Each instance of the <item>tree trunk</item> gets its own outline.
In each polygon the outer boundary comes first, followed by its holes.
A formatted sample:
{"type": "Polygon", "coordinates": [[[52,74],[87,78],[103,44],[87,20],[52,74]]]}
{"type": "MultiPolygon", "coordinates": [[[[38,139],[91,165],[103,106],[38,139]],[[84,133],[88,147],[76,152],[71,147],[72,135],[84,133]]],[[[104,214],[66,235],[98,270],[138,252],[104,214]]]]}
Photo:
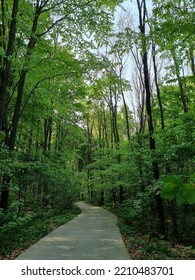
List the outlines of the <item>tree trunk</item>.
{"type": "Polygon", "coordinates": [[[125,99],[123,90],[121,90],[121,91],[123,102],[125,113],[126,126],[127,136],[128,141],[130,141],[131,137],[130,136],[130,129],[129,120],[128,109],[125,99]]]}
{"type": "Polygon", "coordinates": [[[161,127],[163,131],[164,129],[164,116],[162,103],[161,98],[160,89],[158,81],[158,76],[156,62],[155,49],[155,45],[153,42],[152,47],[152,54],[153,52],[152,56],[153,60],[154,74],[155,84],[157,93],[157,97],[160,111],[161,121],[161,127]]]}
{"type": "Polygon", "coordinates": [[[177,220],[176,209],[176,202],[174,201],[170,201],[172,202],[169,202],[168,206],[171,217],[172,224],[172,228],[173,232],[172,233],[174,237],[178,238],[179,235],[178,230],[177,220]]]}
{"type": "MultiPolygon", "coordinates": [[[[2,33],[4,50],[6,51],[2,62],[3,64],[1,71],[0,94],[0,131],[6,132],[5,133],[5,144],[7,145],[8,138],[7,119],[7,105],[8,93],[11,76],[11,61],[10,57],[12,56],[14,50],[14,46],[16,33],[16,19],[18,11],[18,0],[14,0],[12,9],[12,13],[11,20],[9,28],[9,34],[7,50],[6,49],[5,37],[6,32],[5,27],[4,6],[5,4],[3,0],[1,1],[2,21],[2,33]]],[[[4,209],[6,210],[8,206],[9,195],[9,191],[10,177],[6,175],[2,177],[2,186],[1,195],[0,208],[4,209]]]]}
{"type": "Polygon", "coordinates": [[[49,123],[49,127],[48,130],[49,128],[48,142],[48,151],[52,150],[51,149],[51,145],[52,133],[52,121],[53,123],[52,117],[49,117],[49,121],[48,119],[49,123]]]}
{"type": "MultiPolygon", "coordinates": [[[[145,52],[143,57],[144,75],[145,84],[146,90],[146,107],[148,126],[150,135],[149,139],[150,143],[150,148],[152,155],[153,176],[154,180],[159,180],[159,169],[158,162],[153,158],[153,154],[156,148],[156,145],[155,140],[153,137],[154,130],[153,123],[152,113],[151,102],[151,95],[149,81],[148,65],[147,58],[147,52],[145,52]]],[[[159,234],[165,237],[166,237],[165,217],[164,214],[163,202],[161,197],[160,194],[156,193],[156,198],[158,217],[158,222],[159,222],[158,226],[158,230],[159,234]]]]}
{"type": "Polygon", "coordinates": [[[113,207],[115,207],[116,203],[117,199],[116,201],[116,193],[115,188],[112,188],[111,193],[111,199],[113,207]]]}
{"type": "Polygon", "coordinates": [[[43,147],[45,154],[48,151],[50,151],[51,145],[52,128],[52,117],[47,117],[46,119],[45,117],[44,126],[44,142],[43,147]]]}
{"type": "MultiPolygon", "coordinates": [[[[32,33],[31,37],[30,37],[27,49],[26,62],[21,71],[20,78],[18,83],[16,103],[15,105],[14,112],[12,120],[10,136],[7,145],[8,143],[9,150],[12,151],[14,150],[16,138],[18,124],[19,120],[23,94],[27,71],[27,65],[31,55],[31,52],[35,45],[36,41],[35,35],[38,23],[39,15],[39,10],[37,5],[34,18],[32,29],[31,31],[32,33]]],[[[16,18],[18,10],[18,0],[14,0],[13,8],[12,13],[12,19],[10,25],[9,37],[9,41],[7,50],[8,60],[5,64],[5,72],[2,76],[4,80],[2,86],[3,86],[2,91],[0,103],[3,102],[0,106],[1,119],[0,124],[0,131],[5,123],[6,114],[7,92],[10,79],[10,69],[11,65],[9,61],[9,57],[13,52],[16,30],[16,18]]],[[[9,186],[7,183],[6,185],[2,184],[1,200],[0,207],[4,208],[6,206],[7,208],[9,197],[9,186]],[[2,200],[5,200],[4,203],[2,200]]],[[[3,179],[3,184],[5,181],[3,179]]]]}
{"type": "Polygon", "coordinates": [[[16,138],[17,129],[20,115],[20,111],[22,102],[23,92],[25,80],[26,78],[27,70],[23,69],[21,73],[20,79],[18,85],[18,90],[16,102],[14,110],[14,112],[12,120],[11,130],[9,142],[9,147],[10,151],[13,151],[14,149],[16,138]]]}
{"type": "Polygon", "coordinates": [[[28,149],[30,152],[32,144],[33,140],[33,136],[34,122],[34,115],[32,115],[31,122],[30,131],[30,135],[28,143],[28,149]]]}
{"type": "Polygon", "coordinates": [[[123,104],[125,112],[126,127],[127,137],[128,141],[130,141],[130,129],[129,120],[128,109],[125,98],[123,89],[122,84],[122,69],[120,69],[120,79],[121,83],[120,90],[122,96],[123,104]]]}
{"type": "Polygon", "coordinates": [[[191,62],[191,67],[192,75],[195,76],[195,67],[194,54],[194,50],[192,49],[190,49],[189,54],[190,52],[191,62]]]}
{"type": "Polygon", "coordinates": [[[20,112],[21,108],[23,95],[25,82],[27,73],[28,72],[27,67],[32,51],[37,41],[36,37],[35,36],[38,24],[39,16],[40,15],[39,13],[38,4],[35,11],[35,13],[33,22],[32,31],[31,29],[32,34],[29,40],[29,42],[27,48],[26,61],[21,71],[20,78],[18,83],[17,94],[16,102],[13,116],[12,121],[12,127],[10,135],[9,144],[9,149],[13,151],[16,139],[16,137],[17,129],[20,116],[20,112]]]}
{"type": "Polygon", "coordinates": [[[175,64],[176,75],[179,87],[181,100],[183,108],[184,113],[186,113],[188,111],[186,97],[184,91],[183,85],[180,75],[179,67],[177,61],[175,53],[171,54],[173,55],[174,64],[175,64]]]}
{"type": "Polygon", "coordinates": [[[0,208],[5,209],[3,210],[7,210],[8,206],[9,194],[10,176],[5,175],[4,177],[3,175],[2,184],[1,199],[0,204],[0,208]]]}
{"type": "Polygon", "coordinates": [[[18,0],[14,0],[12,10],[12,15],[10,24],[9,29],[8,45],[6,47],[6,35],[5,20],[5,16],[4,12],[5,8],[4,6],[5,4],[3,0],[1,2],[2,20],[1,26],[2,45],[3,49],[4,47],[5,55],[3,59],[2,60],[1,76],[0,87],[0,131],[7,133],[7,106],[8,92],[11,76],[11,61],[10,57],[12,56],[14,50],[14,46],[16,33],[16,19],[18,11],[18,0]]]}
{"type": "MultiPolygon", "coordinates": [[[[148,58],[146,42],[145,27],[147,10],[146,8],[146,4],[145,0],[141,1],[137,0],[137,4],[139,13],[139,17],[140,31],[142,35],[142,58],[144,77],[144,81],[146,93],[146,106],[147,118],[149,133],[150,133],[149,140],[150,147],[152,159],[153,177],[155,180],[159,180],[159,168],[158,163],[154,158],[154,154],[156,147],[155,139],[153,137],[154,130],[152,114],[151,99],[151,95],[150,82],[148,66],[148,58]]],[[[166,235],[165,218],[164,213],[163,202],[161,197],[157,192],[155,196],[156,200],[158,217],[158,231],[160,235],[164,236],[165,239],[166,235]]]]}
{"type": "MultiPolygon", "coordinates": [[[[158,101],[160,110],[161,122],[161,127],[163,131],[165,129],[164,118],[163,108],[161,98],[160,90],[158,82],[157,68],[156,63],[155,50],[155,46],[153,42],[152,47],[153,56],[152,54],[153,59],[154,73],[154,75],[156,88],[158,101]]],[[[175,204],[173,203],[169,203],[169,210],[170,208],[171,217],[173,228],[173,233],[175,237],[178,237],[178,233],[177,220],[175,209],[175,204]]],[[[170,174],[170,165],[167,161],[166,166],[166,174],[170,174]]]]}

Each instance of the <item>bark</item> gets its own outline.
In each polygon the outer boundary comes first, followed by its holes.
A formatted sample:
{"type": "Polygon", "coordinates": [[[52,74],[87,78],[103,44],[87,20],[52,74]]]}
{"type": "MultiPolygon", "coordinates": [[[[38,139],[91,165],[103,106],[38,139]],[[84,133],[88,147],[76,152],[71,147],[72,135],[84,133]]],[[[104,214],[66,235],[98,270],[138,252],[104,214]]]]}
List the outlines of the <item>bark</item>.
{"type": "Polygon", "coordinates": [[[195,64],[194,57],[194,53],[193,49],[190,49],[189,54],[190,54],[191,62],[191,67],[192,75],[195,76],[195,64]]]}
{"type": "Polygon", "coordinates": [[[107,121],[105,111],[104,112],[103,118],[104,116],[103,123],[103,137],[105,142],[105,146],[108,147],[109,147],[108,131],[107,126],[107,121]]]}
{"type": "Polygon", "coordinates": [[[195,76],[195,66],[194,57],[192,57],[191,60],[191,68],[193,76],[195,76]]]}
{"type": "Polygon", "coordinates": [[[116,198],[116,191],[113,187],[111,191],[111,195],[112,203],[113,207],[115,207],[117,201],[116,198]]]}
{"type": "Polygon", "coordinates": [[[142,64],[139,60],[139,58],[138,47],[136,47],[135,53],[132,49],[131,52],[132,54],[137,68],[138,70],[138,72],[136,76],[136,80],[137,78],[139,79],[138,84],[134,82],[134,86],[135,86],[138,92],[137,91],[138,101],[138,106],[139,124],[139,134],[143,134],[145,130],[146,117],[145,114],[145,92],[143,75],[142,64]],[[140,95],[141,92],[141,97],[140,95]]]}
{"type": "MultiPolygon", "coordinates": [[[[3,0],[1,1],[2,17],[2,29],[3,43],[5,54],[5,55],[2,62],[3,64],[1,71],[0,94],[0,131],[6,132],[5,133],[5,144],[7,144],[8,140],[7,117],[7,105],[8,95],[9,86],[11,78],[11,58],[10,58],[13,54],[14,50],[14,46],[16,34],[16,21],[18,10],[18,0],[14,0],[12,10],[11,22],[10,23],[7,50],[6,47],[5,39],[6,35],[5,26],[4,6],[5,4],[3,0]]],[[[8,208],[9,192],[10,177],[6,175],[2,177],[2,186],[1,195],[0,208],[5,209],[5,210],[8,208]]]]}
{"type": "Polygon", "coordinates": [[[188,111],[186,98],[184,90],[182,81],[180,76],[179,67],[176,57],[175,52],[173,55],[174,64],[175,64],[176,75],[179,87],[181,100],[183,108],[184,113],[186,113],[188,111]]]}
{"type": "MultiPolygon", "coordinates": [[[[155,46],[153,43],[152,48],[153,56],[152,54],[153,59],[154,73],[155,83],[157,94],[158,101],[160,110],[161,122],[161,127],[163,131],[165,129],[164,118],[163,108],[161,98],[160,90],[158,82],[157,68],[156,63],[155,50],[155,46]]],[[[173,228],[173,235],[176,237],[178,237],[178,230],[177,221],[176,210],[175,212],[176,207],[175,203],[171,202],[169,204],[169,210],[171,215],[171,219],[173,228]]],[[[167,161],[166,166],[166,174],[170,174],[170,165],[167,161]]]]}
{"type": "Polygon", "coordinates": [[[1,195],[0,208],[5,209],[3,210],[7,210],[8,206],[9,194],[10,176],[5,176],[7,175],[3,176],[2,181],[2,188],[1,195]]]}
{"type": "Polygon", "coordinates": [[[29,62],[32,51],[37,41],[36,36],[36,31],[37,29],[40,12],[38,7],[37,5],[33,22],[32,31],[31,29],[32,34],[29,40],[29,42],[27,48],[26,62],[21,71],[20,78],[18,83],[17,92],[17,97],[12,120],[12,124],[9,142],[9,149],[13,151],[14,147],[16,139],[17,129],[20,116],[20,112],[21,108],[23,95],[25,82],[27,73],[28,71],[27,67],[29,62]]]}
{"type": "Polygon", "coordinates": [[[52,128],[52,119],[53,118],[49,117],[45,119],[44,126],[44,142],[43,149],[44,147],[44,152],[50,151],[51,145],[52,128]]]}
{"type": "Polygon", "coordinates": [[[114,94],[114,98],[115,102],[113,102],[113,90],[110,85],[109,90],[109,100],[108,104],[110,109],[111,115],[111,120],[112,134],[114,138],[114,144],[119,143],[119,135],[118,131],[117,116],[117,102],[116,91],[114,94]]]}
{"type": "Polygon", "coordinates": [[[169,202],[168,206],[171,218],[172,223],[172,227],[173,231],[172,233],[174,237],[178,238],[179,235],[178,230],[177,220],[176,209],[176,202],[174,201],[170,201],[172,202],[169,202]]]}
{"type": "MultiPolygon", "coordinates": [[[[122,96],[123,104],[125,112],[126,127],[127,137],[128,141],[130,141],[130,131],[129,118],[128,111],[128,107],[126,103],[125,97],[122,85],[122,72],[123,66],[121,66],[120,69],[120,77],[119,75],[121,83],[120,90],[122,96]]],[[[121,60],[121,65],[122,63],[122,58],[121,60]]]]}
{"type": "Polygon", "coordinates": [[[28,144],[28,148],[30,151],[31,147],[33,138],[33,134],[34,122],[34,115],[32,115],[31,122],[30,131],[30,135],[28,144]]]}
{"type": "Polygon", "coordinates": [[[12,117],[11,131],[9,141],[9,147],[10,151],[12,151],[14,150],[16,137],[17,129],[20,115],[20,111],[22,102],[23,93],[24,85],[26,77],[26,75],[27,71],[24,69],[22,69],[20,79],[18,85],[18,89],[16,102],[14,110],[13,119],[12,117]]]}
{"type": "Polygon", "coordinates": [[[102,134],[102,122],[101,111],[98,111],[98,115],[97,119],[98,123],[98,133],[99,143],[99,147],[102,148],[103,147],[102,134]]]}
{"type": "MultiPolygon", "coordinates": [[[[146,43],[145,24],[147,11],[146,8],[146,4],[145,0],[141,2],[137,0],[137,4],[139,13],[139,17],[140,31],[142,35],[142,59],[144,76],[144,80],[146,95],[146,105],[147,119],[149,132],[150,134],[149,141],[152,158],[153,177],[155,180],[159,180],[159,168],[158,163],[153,157],[156,147],[155,139],[153,137],[154,130],[152,114],[151,99],[150,79],[149,75],[148,60],[148,55],[147,50],[146,43]]],[[[158,217],[158,233],[163,236],[166,237],[166,233],[165,220],[163,204],[162,198],[160,196],[157,191],[155,196],[156,200],[158,217]]]]}
{"type": "Polygon", "coordinates": [[[52,150],[51,149],[51,145],[52,133],[52,121],[53,123],[52,117],[49,117],[49,121],[48,119],[49,123],[49,125],[48,130],[49,128],[48,139],[48,151],[52,150]]]}
{"type": "Polygon", "coordinates": [[[47,151],[47,147],[48,133],[47,119],[45,119],[44,124],[44,143],[43,148],[45,153],[47,151]]]}
{"type": "Polygon", "coordinates": [[[14,46],[16,34],[16,21],[18,10],[18,0],[14,0],[12,10],[12,15],[10,24],[9,29],[8,43],[7,47],[5,42],[6,38],[5,19],[4,11],[5,9],[4,5],[5,5],[4,1],[3,0],[1,1],[2,17],[2,26],[1,30],[2,39],[3,43],[2,44],[5,52],[5,56],[2,60],[1,79],[0,86],[0,131],[4,131],[7,135],[7,108],[8,92],[11,76],[11,58],[10,58],[13,54],[14,50],[14,46]]]}
{"type": "Polygon", "coordinates": [[[157,97],[160,111],[161,121],[161,127],[163,131],[164,129],[164,115],[163,108],[162,104],[161,97],[160,89],[158,81],[158,76],[156,62],[155,50],[155,46],[153,42],[152,47],[152,52],[153,52],[152,56],[153,60],[154,74],[155,84],[157,93],[157,97]]]}
{"type": "MultiPolygon", "coordinates": [[[[149,81],[148,62],[147,56],[147,52],[145,52],[143,57],[144,75],[145,84],[146,92],[146,107],[148,126],[150,135],[149,139],[150,143],[150,149],[152,153],[152,158],[155,151],[156,147],[155,139],[153,138],[153,134],[154,130],[152,114],[151,99],[151,94],[149,81]]],[[[166,237],[165,217],[164,214],[163,202],[162,199],[158,193],[157,193],[155,197],[156,197],[157,208],[158,216],[158,230],[159,234],[165,237],[166,237]]],[[[159,172],[159,168],[158,163],[156,160],[152,159],[153,174],[153,178],[158,181],[160,177],[159,172]]]]}
{"type": "MultiPolygon", "coordinates": [[[[114,144],[115,144],[114,148],[119,149],[119,145],[120,139],[118,130],[117,113],[117,106],[118,102],[117,97],[117,89],[115,88],[113,93],[113,90],[110,85],[109,91],[110,95],[109,105],[111,113],[111,118],[112,130],[114,138],[114,144]],[[113,101],[113,95],[114,93],[114,104],[113,101]]],[[[123,186],[119,184],[118,189],[119,187],[119,201],[121,204],[124,200],[125,195],[123,186]]],[[[115,206],[116,202],[116,191],[113,187],[112,191],[112,195],[113,203],[115,206]]],[[[119,154],[117,157],[117,161],[119,165],[121,162],[121,158],[119,154]]],[[[120,183],[121,175],[121,174],[119,174],[119,181],[120,183]]]]}
{"type": "Polygon", "coordinates": [[[121,91],[123,102],[125,113],[126,126],[127,136],[128,141],[129,141],[131,140],[130,133],[129,117],[128,112],[128,108],[126,103],[124,94],[123,90],[121,91]]]}
{"type": "Polygon", "coordinates": [[[37,152],[40,146],[39,138],[40,128],[40,120],[38,120],[37,125],[36,138],[36,152],[37,152]]]}

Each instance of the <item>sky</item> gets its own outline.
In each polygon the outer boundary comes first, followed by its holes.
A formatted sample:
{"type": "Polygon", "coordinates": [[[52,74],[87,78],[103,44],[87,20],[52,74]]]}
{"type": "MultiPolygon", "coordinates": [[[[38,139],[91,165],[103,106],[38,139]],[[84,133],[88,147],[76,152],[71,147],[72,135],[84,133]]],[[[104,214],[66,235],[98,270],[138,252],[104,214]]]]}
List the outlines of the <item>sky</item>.
{"type": "MultiPolygon", "coordinates": [[[[139,25],[138,19],[138,15],[137,0],[125,0],[121,6],[124,8],[117,7],[116,9],[115,16],[115,21],[116,25],[122,13],[123,14],[124,13],[123,9],[131,13],[130,14],[131,20],[132,20],[135,27],[139,25]]],[[[129,57],[126,62],[126,70],[123,77],[131,82],[132,80],[132,74],[134,70],[132,64],[132,62],[130,56],[129,57]]],[[[131,90],[131,92],[126,92],[126,100],[128,104],[132,111],[132,101],[134,104],[134,94],[131,90]]],[[[146,3],[148,11],[149,13],[152,9],[152,0],[146,0],[146,3]]],[[[128,16],[126,19],[128,20],[128,16]]]]}
{"type": "MultiPolygon", "coordinates": [[[[135,0],[125,0],[121,6],[130,11],[134,18],[135,16],[135,19],[138,15],[137,8],[137,1],[135,0]]],[[[152,0],[146,0],[146,3],[148,11],[150,11],[152,8],[152,0]]],[[[116,19],[118,18],[122,10],[120,7],[117,7],[116,12],[116,19]]]]}

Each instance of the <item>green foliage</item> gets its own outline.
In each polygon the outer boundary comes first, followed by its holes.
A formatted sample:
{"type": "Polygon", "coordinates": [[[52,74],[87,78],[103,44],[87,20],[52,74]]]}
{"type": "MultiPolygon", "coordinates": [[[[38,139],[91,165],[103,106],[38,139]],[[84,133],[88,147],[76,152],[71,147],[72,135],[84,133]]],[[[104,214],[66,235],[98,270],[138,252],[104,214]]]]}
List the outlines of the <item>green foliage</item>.
{"type": "Polygon", "coordinates": [[[194,23],[193,25],[194,20],[193,9],[192,7],[193,5],[191,1],[185,1],[185,5],[180,1],[167,1],[167,3],[162,3],[162,1],[154,1],[154,7],[153,11],[154,19],[153,17],[154,23],[154,33],[155,37],[161,48],[166,48],[170,50],[177,46],[180,52],[180,55],[187,55],[187,52],[182,52],[186,48],[190,48],[194,41],[194,23]]]}
{"type": "MultiPolygon", "coordinates": [[[[14,238],[21,241],[20,246],[25,243],[28,235],[36,239],[48,232],[48,223],[43,220],[44,215],[51,216],[66,209],[71,209],[73,202],[80,197],[94,203],[108,206],[112,205],[116,212],[120,213],[124,228],[132,226],[126,230],[130,235],[132,229],[158,235],[157,229],[158,221],[157,214],[156,194],[161,193],[165,215],[165,223],[168,238],[172,238],[172,232],[174,225],[178,230],[177,235],[187,242],[193,242],[192,236],[194,223],[193,214],[195,198],[194,157],[195,90],[192,63],[194,47],[194,16],[190,1],[168,1],[153,0],[152,18],[147,18],[146,36],[130,27],[127,17],[120,19],[118,33],[113,24],[113,16],[116,5],[121,4],[122,0],[107,1],[103,0],[93,1],[84,0],[72,1],[37,1],[40,13],[36,15],[38,20],[37,30],[31,31],[36,10],[34,1],[20,1],[16,24],[16,38],[12,54],[9,58],[10,66],[9,71],[2,77],[8,77],[8,82],[4,97],[6,101],[5,108],[0,107],[0,116],[7,116],[0,130],[0,191],[9,190],[8,210],[0,210],[0,244],[5,235],[5,254],[14,248],[14,238]],[[151,101],[154,126],[154,134],[147,133],[144,80],[142,73],[142,60],[143,50],[150,54],[151,43],[156,45],[156,54],[161,65],[167,64],[158,74],[165,72],[164,76],[159,78],[160,93],[164,115],[164,130],[161,126],[161,117],[157,95],[153,92],[151,101]],[[133,55],[136,66],[132,85],[127,78],[125,68],[129,63],[130,51],[133,55]],[[9,145],[13,127],[18,132],[11,151],[9,145]],[[184,113],[181,104],[181,85],[186,102],[187,112],[184,113]],[[154,181],[154,162],[159,166],[160,179],[154,181]],[[126,100],[133,91],[133,108],[126,100]],[[20,84],[24,84],[21,94],[21,103],[18,109],[19,94],[20,84]],[[152,152],[148,144],[153,138],[156,146],[152,152]],[[18,110],[18,122],[16,126],[12,116],[18,110]],[[171,209],[170,205],[176,201],[177,205],[171,209]],[[127,119],[129,123],[129,136],[127,132],[127,119]],[[141,129],[141,112],[144,117],[141,129]],[[17,236],[10,237],[16,229],[17,236]],[[24,82],[21,73],[25,71],[24,82]],[[37,226],[33,225],[33,220],[37,221],[37,226]]],[[[7,64],[3,45],[8,43],[12,4],[9,0],[5,10],[5,32],[0,39],[0,62],[1,74],[7,64]]],[[[147,257],[154,252],[160,251],[163,258],[170,253],[164,244],[145,244],[138,240],[137,245],[143,247],[147,257]]],[[[149,73],[151,88],[153,83],[153,72],[149,73]]]]}
{"type": "Polygon", "coordinates": [[[0,254],[0,259],[13,259],[22,251],[46,235],[52,230],[61,225],[73,219],[76,215],[80,213],[78,209],[75,207],[58,214],[49,213],[45,213],[44,216],[40,217],[36,214],[30,213],[20,217],[16,218],[11,217],[11,212],[13,215],[13,209],[9,209],[10,214],[9,215],[9,221],[4,226],[0,227],[0,241],[1,245],[0,254]]]}
{"type": "Polygon", "coordinates": [[[124,234],[124,241],[131,258],[131,259],[138,260],[193,260],[195,256],[195,250],[190,246],[186,246],[179,244],[172,244],[171,242],[167,242],[162,240],[158,240],[150,237],[147,235],[141,235],[140,233],[136,232],[131,232],[127,234],[129,235],[124,234]]]}
{"type": "Polygon", "coordinates": [[[169,201],[175,199],[179,205],[186,203],[190,204],[191,205],[195,203],[195,183],[194,176],[195,178],[195,173],[193,173],[190,177],[190,182],[188,183],[184,183],[180,176],[172,176],[174,175],[164,177],[162,180],[164,184],[161,191],[161,196],[169,201]]]}

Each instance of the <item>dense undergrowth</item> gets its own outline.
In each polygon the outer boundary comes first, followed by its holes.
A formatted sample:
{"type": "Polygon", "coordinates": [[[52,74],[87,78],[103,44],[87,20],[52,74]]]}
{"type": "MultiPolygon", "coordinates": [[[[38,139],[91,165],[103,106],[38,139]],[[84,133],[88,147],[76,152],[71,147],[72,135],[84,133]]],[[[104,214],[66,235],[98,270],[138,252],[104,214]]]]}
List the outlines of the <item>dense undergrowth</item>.
{"type": "Polygon", "coordinates": [[[152,233],[148,234],[147,231],[140,228],[139,229],[132,225],[127,223],[124,218],[124,214],[122,211],[118,211],[118,209],[110,208],[109,210],[113,212],[117,215],[118,219],[118,225],[125,244],[128,252],[130,256],[130,259],[139,260],[195,260],[195,247],[191,244],[189,240],[185,242],[181,240],[181,242],[178,240],[165,241],[165,240],[158,238],[151,234],[152,233]]]}
{"type": "Polygon", "coordinates": [[[131,259],[146,260],[194,260],[195,258],[195,248],[194,250],[192,246],[186,246],[182,244],[167,242],[166,241],[153,238],[147,235],[143,235],[137,232],[130,232],[132,233],[128,235],[124,235],[124,242],[129,253],[131,259]]]}
{"type": "Polygon", "coordinates": [[[27,214],[24,216],[17,219],[16,221],[7,223],[1,228],[0,233],[0,245],[1,243],[0,252],[0,259],[14,259],[23,251],[40,239],[59,226],[66,223],[71,220],[80,213],[80,209],[74,207],[57,214],[51,213],[47,213],[40,215],[27,214]]]}

